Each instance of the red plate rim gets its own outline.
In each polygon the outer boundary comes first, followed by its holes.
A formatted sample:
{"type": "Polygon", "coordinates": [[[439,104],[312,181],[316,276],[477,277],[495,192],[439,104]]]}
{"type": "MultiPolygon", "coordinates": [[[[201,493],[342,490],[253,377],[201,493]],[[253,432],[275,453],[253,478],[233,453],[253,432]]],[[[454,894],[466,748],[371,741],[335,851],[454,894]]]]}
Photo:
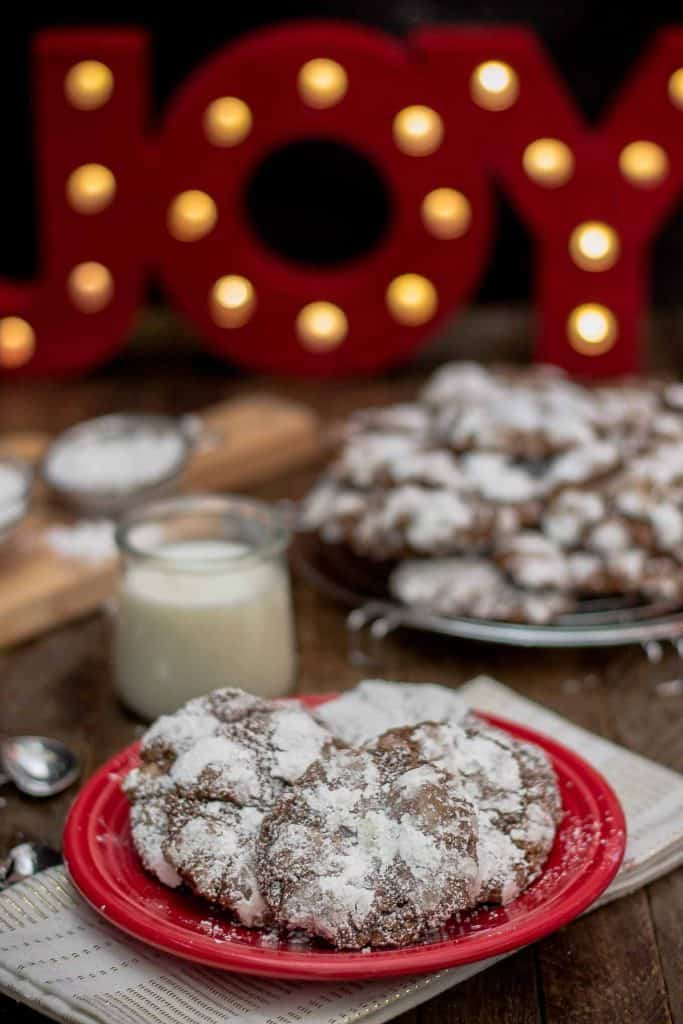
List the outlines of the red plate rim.
{"type": "MultiPolygon", "coordinates": [[[[573,887],[544,911],[543,901],[520,920],[468,935],[465,941],[455,938],[398,949],[356,952],[276,950],[229,940],[217,942],[210,937],[152,916],[129,894],[121,894],[112,886],[104,867],[97,835],[103,821],[97,807],[115,786],[120,793],[118,778],[137,755],[139,744],[130,745],[103,765],[82,788],[71,807],[65,826],[63,841],[65,865],[75,886],[98,914],[128,934],[164,952],[219,969],[276,978],[315,980],[366,979],[432,972],[501,955],[530,944],[573,921],[599,897],[615,877],[623,858],[626,841],[626,822],[618,798],[603,776],[576,753],[536,731],[490,714],[480,713],[487,721],[517,737],[539,744],[550,756],[564,785],[578,787],[596,810],[590,822],[595,831],[575,872],[577,877],[573,887]]],[[[297,697],[310,708],[336,695],[297,697]]],[[[546,869],[533,886],[542,885],[546,869]]]]}

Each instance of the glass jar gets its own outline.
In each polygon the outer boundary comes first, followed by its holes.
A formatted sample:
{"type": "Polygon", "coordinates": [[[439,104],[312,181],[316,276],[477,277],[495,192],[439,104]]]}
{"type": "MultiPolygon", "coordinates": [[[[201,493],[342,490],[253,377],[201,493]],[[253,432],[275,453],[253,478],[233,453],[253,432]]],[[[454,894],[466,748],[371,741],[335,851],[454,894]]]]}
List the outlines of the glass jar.
{"type": "Polygon", "coordinates": [[[114,634],[114,666],[117,691],[124,704],[148,721],[173,711],[189,699],[221,687],[236,686],[263,697],[285,696],[294,682],[295,647],[289,574],[286,553],[290,534],[279,512],[266,504],[246,498],[196,495],[156,502],[136,510],[122,520],[115,533],[123,564],[114,634]]]}

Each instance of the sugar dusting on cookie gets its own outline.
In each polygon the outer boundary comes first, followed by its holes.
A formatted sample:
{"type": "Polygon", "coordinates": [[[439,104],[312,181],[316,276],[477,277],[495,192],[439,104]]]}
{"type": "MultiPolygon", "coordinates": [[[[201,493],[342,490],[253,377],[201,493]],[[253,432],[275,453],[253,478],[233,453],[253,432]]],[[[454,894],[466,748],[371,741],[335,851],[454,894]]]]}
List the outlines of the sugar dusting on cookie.
{"type": "Polygon", "coordinates": [[[304,503],[303,528],[317,532],[322,542],[340,545],[367,562],[398,563],[389,589],[403,603],[433,614],[543,624],[555,622],[563,613],[580,609],[584,598],[640,595],[641,600],[683,599],[683,386],[648,380],[588,388],[545,366],[488,369],[475,363],[452,363],[439,368],[414,402],[354,413],[342,452],[327,472],[336,486],[324,481],[304,503]],[[504,548],[529,532],[543,535],[559,552],[505,554],[504,548]],[[470,587],[462,581],[463,571],[476,575],[480,585],[470,587]],[[435,562],[434,573],[416,559],[435,562]],[[622,555],[630,570],[621,572],[622,555]]]}

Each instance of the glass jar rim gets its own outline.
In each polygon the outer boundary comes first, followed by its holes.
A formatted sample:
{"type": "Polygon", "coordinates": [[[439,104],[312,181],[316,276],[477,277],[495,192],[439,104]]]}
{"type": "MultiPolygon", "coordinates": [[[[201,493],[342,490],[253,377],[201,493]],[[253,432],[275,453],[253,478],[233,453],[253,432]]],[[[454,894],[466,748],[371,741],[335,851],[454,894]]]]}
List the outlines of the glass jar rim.
{"type": "MultiPolygon", "coordinates": [[[[291,532],[287,525],[283,512],[273,505],[261,500],[244,496],[220,495],[206,493],[169,498],[138,506],[125,515],[118,523],[115,530],[115,541],[120,554],[154,564],[160,569],[171,569],[175,572],[210,572],[242,567],[250,562],[257,562],[280,555],[289,545],[291,532]],[[264,529],[264,540],[260,543],[244,543],[245,550],[229,554],[180,558],[171,551],[164,552],[165,543],[150,544],[136,543],[133,537],[134,532],[155,524],[188,517],[194,514],[219,518],[233,514],[247,520],[259,520],[264,529]]],[[[220,537],[193,538],[219,541],[220,537]]]]}

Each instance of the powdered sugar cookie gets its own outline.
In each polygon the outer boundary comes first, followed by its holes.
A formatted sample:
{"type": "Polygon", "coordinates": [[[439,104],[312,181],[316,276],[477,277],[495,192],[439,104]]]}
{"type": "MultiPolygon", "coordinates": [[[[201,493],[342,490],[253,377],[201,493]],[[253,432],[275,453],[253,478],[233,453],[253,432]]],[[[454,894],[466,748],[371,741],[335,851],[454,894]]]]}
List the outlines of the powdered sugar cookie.
{"type": "Polygon", "coordinates": [[[375,484],[385,484],[391,477],[390,468],[396,462],[422,448],[422,441],[410,434],[392,433],[362,433],[352,436],[331,468],[330,474],[341,483],[362,489],[368,489],[375,484]]]}
{"type": "Polygon", "coordinates": [[[425,683],[414,684],[381,680],[364,680],[353,689],[322,705],[315,711],[315,716],[334,736],[351,745],[362,745],[393,728],[418,724],[426,720],[440,721],[461,720],[467,712],[466,704],[457,692],[440,685],[425,683]]]}
{"type": "Polygon", "coordinates": [[[467,492],[473,490],[472,484],[463,470],[457,458],[450,452],[432,449],[426,449],[407,454],[391,463],[386,470],[387,477],[392,484],[411,483],[433,488],[457,492],[467,492]]]}
{"type": "Polygon", "coordinates": [[[166,802],[168,826],[163,845],[165,858],[174,868],[179,876],[196,895],[232,913],[246,926],[259,926],[268,923],[269,913],[258,886],[256,875],[256,841],[264,815],[263,810],[219,800],[205,800],[173,796],[166,802]]]}
{"type": "Polygon", "coordinates": [[[543,515],[542,523],[543,531],[550,540],[564,549],[571,549],[581,546],[585,539],[587,530],[601,521],[605,514],[605,500],[598,491],[586,490],[568,489],[561,492],[550,502],[543,515]]]}
{"type": "Polygon", "coordinates": [[[609,555],[625,551],[633,547],[633,539],[628,524],[623,517],[613,515],[589,529],[586,539],[588,549],[604,555],[609,555]]]}
{"type": "Polygon", "coordinates": [[[476,810],[478,827],[477,856],[479,867],[477,901],[507,903],[514,899],[539,875],[551,849],[562,813],[556,776],[546,754],[535,745],[517,740],[472,715],[468,715],[459,723],[424,723],[415,727],[394,730],[386,733],[372,744],[372,748],[406,757],[406,751],[462,780],[463,787],[476,810]]]}
{"type": "Polygon", "coordinates": [[[467,495],[410,484],[405,484],[376,495],[374,501],[350,533],[349,542],[355,553],[379,560],[397,558],[411,553],[422,554],[445,554],[479,546],[485,543],[491,531],[494,518],[493,511],[467,495]]]}
{"type": "Polygon", "coordinates": [[[542,484],[524,465],[516,464],[508,456],[493,452],[477,452],[463,456],[461,460],[462,471],[468,486],[484,499],[497,503],[513,505],[527,505],[535,502],[542,495],[542,484]]]}
{"type": "Polygon", "coordinates": [[[436,371],[416,402],[363,412],[352,419],[352,435],[333,470],[340,474],[335,490],[314,491],[306,521],[326,543],[341,545],[368,563],[468,558],[472,582],[448,577],[457,564],[401,568],[392,579],[393,593],[405,602],[444,615],[473,615],[512,621],[549,622],[587,596],[678,593],[677,563],[683,563],[683,385],[638,377],[595,388],[583,386],[549,367],[486,368],[473,363],[451,363],[436,371]],[[653,558],[664,558],[660,583],[646,566],[653,558]],[[635,575],[638,565],[644,574],[641,588],[635,575]]]}
{"type": "Polygon", "coordinates": [[[239,690],[224,689],[190,702],[173,715],[161,717],[143,738],[140,754],[141,764],[126,777],[122,785],[132,804],[131,821],[133,840],[145,867],[166,884],[185,883],[198,894],[228,909],[247,925],[262,924],[264,906],[253,886],[256,835],[264,812],[335,740],[310,714],[297,706],[261,700],[239,690]],[[229,831],[240,837],[236,847],[227,841],[229,831]]]}
{"type": "Polygon", "coordinates": [[[439,407],[470,403],[489,399],[496,388],[495,378],[490,372],[478,363],[464,361],[446,364],[436,371],[421,392],[420,399],[429,406],[439,407]]]}
{"type": "Polygon", "coordinates": [[[450,558],[446,559],[410,559],[400,563],[390,576],[389,585],[392,595],[410,607],[448,617],[461,616],[519,622],[547,623],[573,607],[573,602],[567,594],[550,588],[529,592],[510,584],[500,570],[486,559],[450,558]]]}
{"type": "Polygon", "coordinates": [[[551,401],[541,394],[528,390],[504,390],[498,385],[486,402],[454,409],[448,407],[440,413],[436,422],[436,435],[457,452],[473,450],[496,451],[525,458],[537,459],[578,447],[589,447],[595,440],[595,433],[588,423],[559,414],[551,401]]]}
{"type": "Polygon", "coordinates": [[[541,590],[550,588],[565,590],[570,586],[571,582],[565,553],[551,539],[536,531],[525,531],[517,535],[501,540],[496,549],[495,558],[498,564],[518,586],[531,590],[541,590]]]}
{"type": "Polygon", "coordinates": [[[640,490],[622,490],[615,496],[614,504],[619,513],[629,522],[632,534],[637,544],[646,549],[663,552],[677,551],[683,544],[683,510],[678,502],[640,490]]]}
{"type": "Polygon", "coordinates": [[[678,602],[683,600],[683,568],[679,561],[665,557],[645,558],[639,581],[639,589],[645,596],[655,600],[661,600],[665,602],[678,602]]]}
{"type": "Polygon", "coordinates": [[[665,387],[663,391],[663,399],[665,404],[670,408],[679,412],[683,412],[683,384],[675,383],[665,387]]]}
{"type": "Polygon", "coordinates": [[[332,544],[339,543],[348,537],[367,509],[369,500],[366,494],[342,486],[328,478],[323,478],[308,495],[302,505],[300,520],[300,529],[307,531],[317,531],[324,542],[332,544]]]}
{"type": "Polygon", "coordinates": [[[428,436],[431,426],[431,417],[429,411],[419,403],[400,403],[392,405],[359,410],[352,414],[350,421],[351,430],[357,429],[375,431],[385,434],[401,434],[416,435],[421,438],[428,436]]]}
{"type": "Polygon", "coordinates": [[[343,949],[409,945],[444,924],[452,915],[473,905],[477,886],[476,815],[458,780],[436,766],[422,762],[408,750],[403,757],[377,749],[336,751],[315,764],[281,799],[264,820],[258,844],[258,882],[275,920],[283,929],[302,929],[343,949]]]}
{"type": "Polygon", "coordinates": [[[620,465],[621,454],[617,444],[605,441],[585,446],[581,445],[570,448],[556,458],[549,467],[544,479],[547,493],[551,494],[562,488],[580,486],[593,483],[611,473],[620,465]]]}

